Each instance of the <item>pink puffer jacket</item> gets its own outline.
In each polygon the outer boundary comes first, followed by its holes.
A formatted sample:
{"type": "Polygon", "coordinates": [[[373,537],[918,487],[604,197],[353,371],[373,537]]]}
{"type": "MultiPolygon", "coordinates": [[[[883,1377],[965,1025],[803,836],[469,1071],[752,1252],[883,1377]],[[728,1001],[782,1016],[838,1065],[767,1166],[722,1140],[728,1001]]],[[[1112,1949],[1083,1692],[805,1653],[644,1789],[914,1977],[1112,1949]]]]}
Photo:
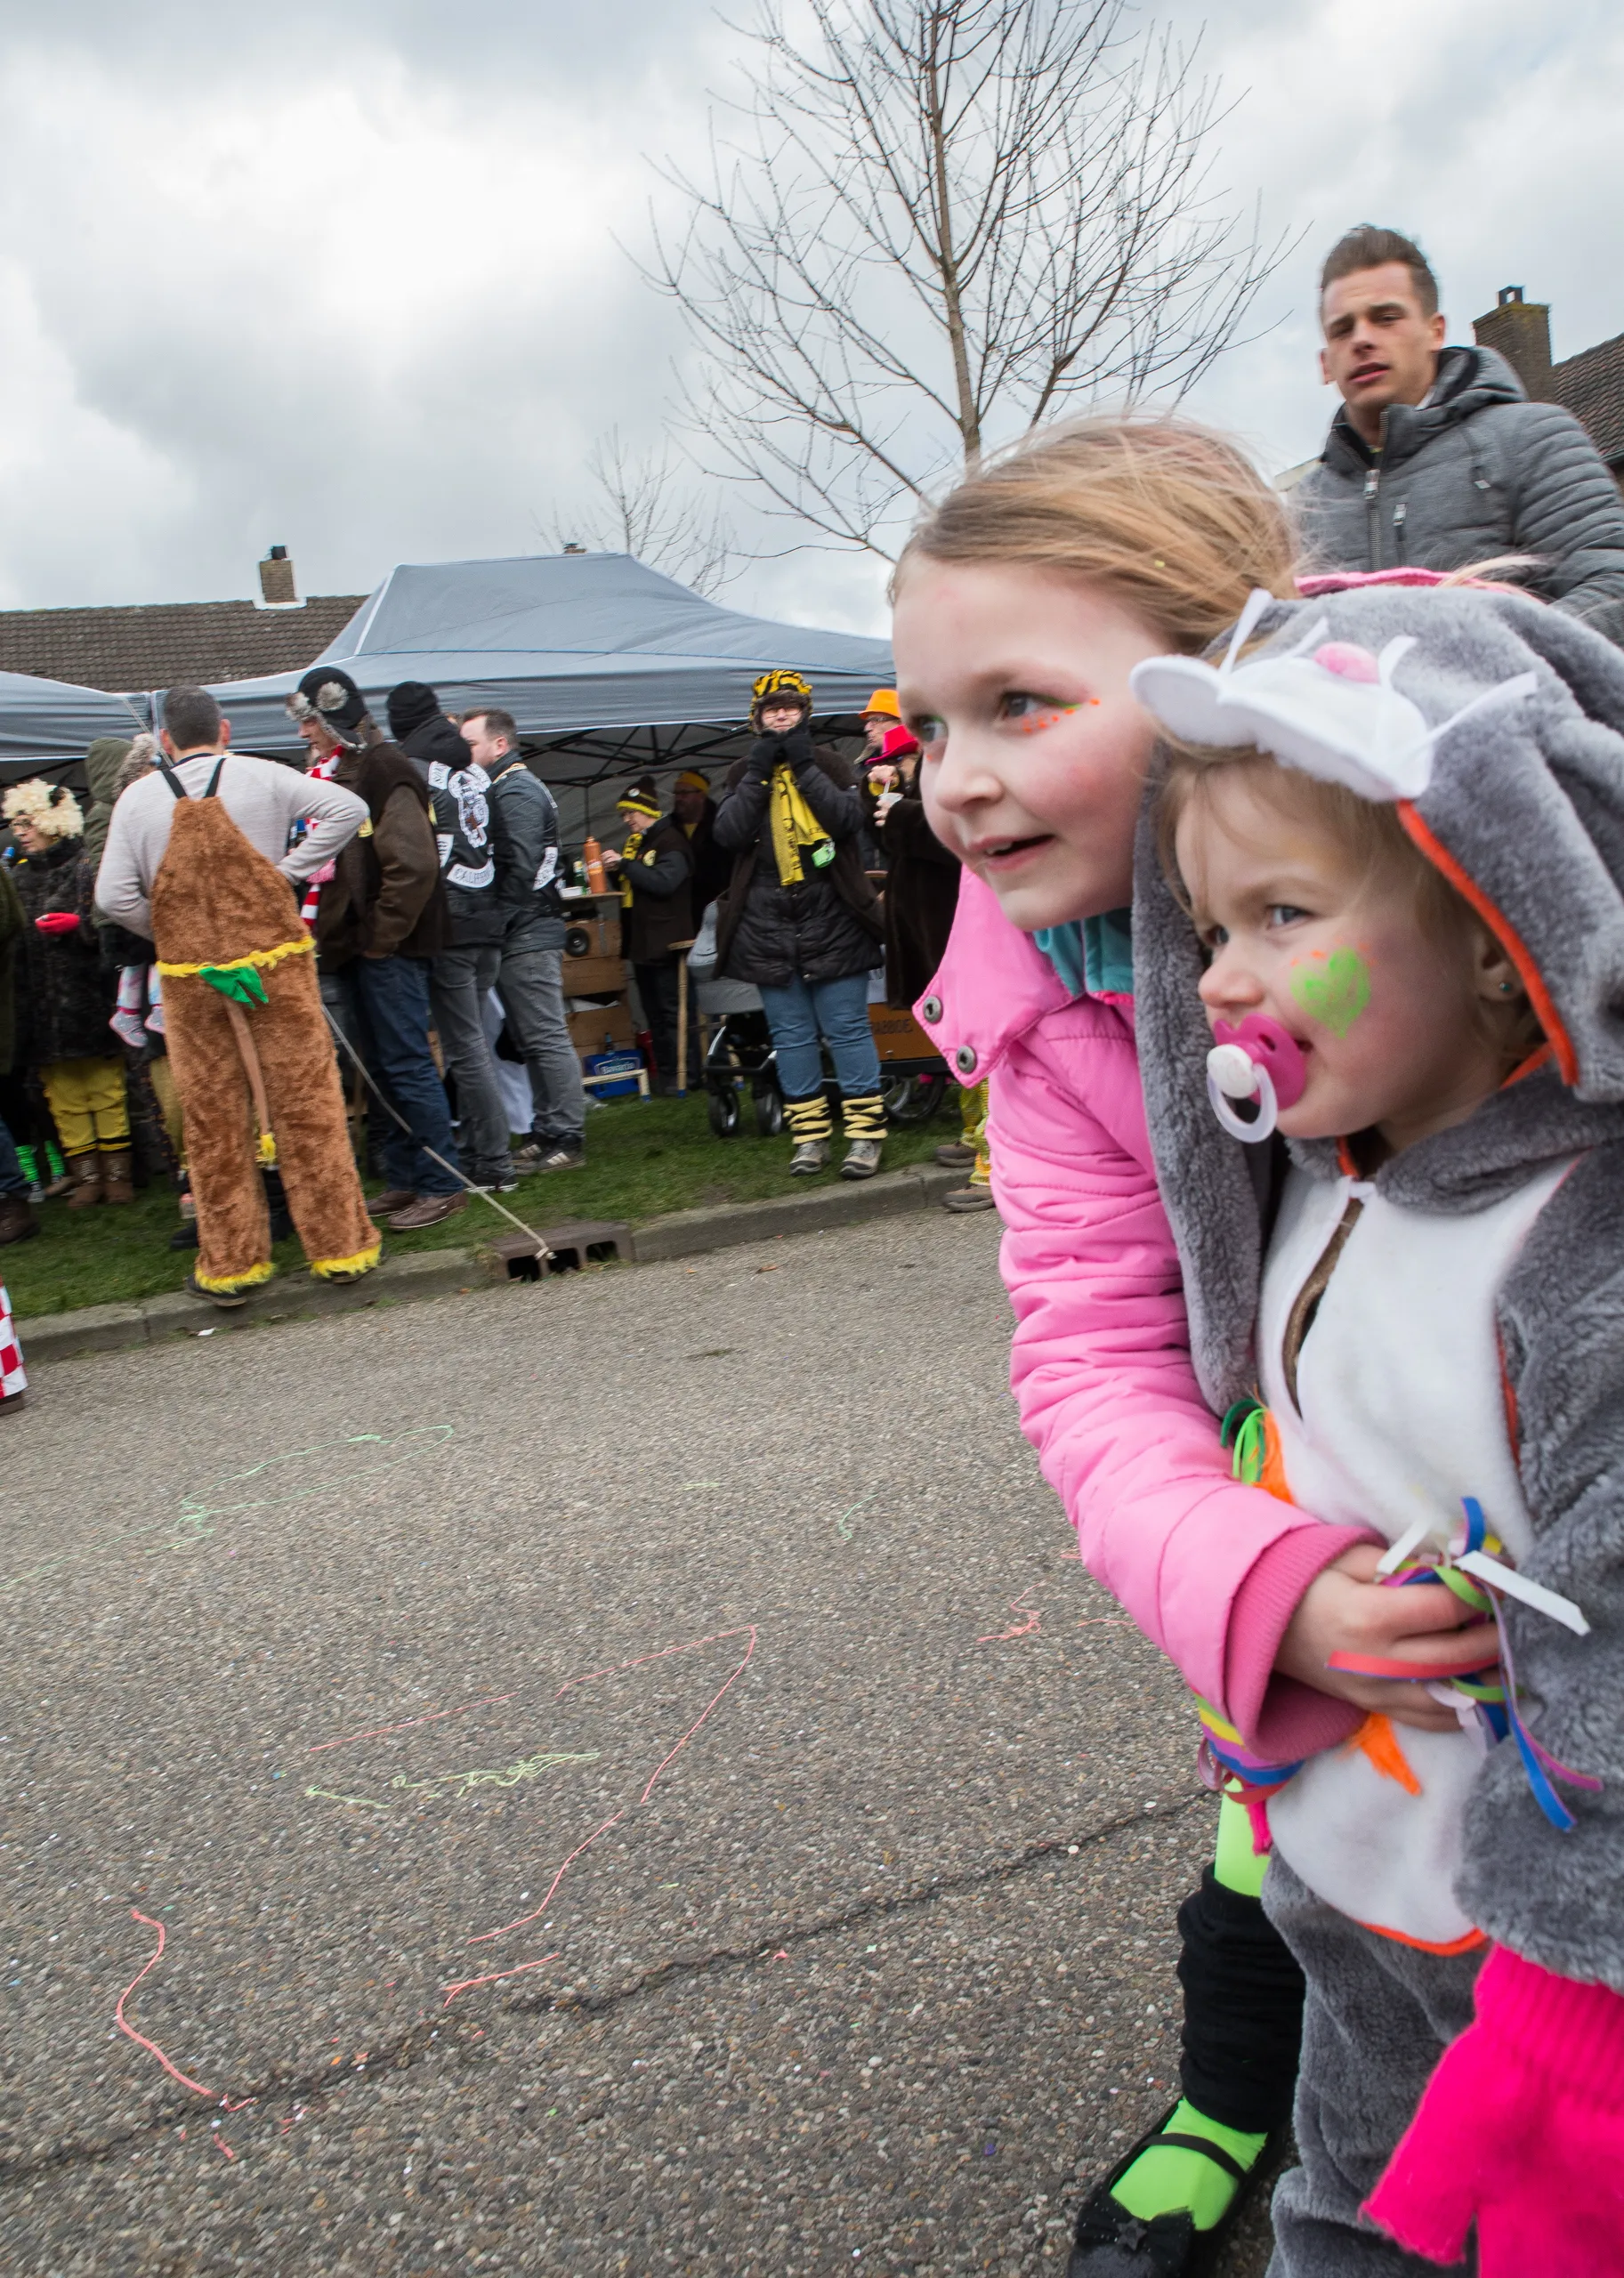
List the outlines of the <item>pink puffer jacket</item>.
{"type": "Polygon", "coordinates": [[[1256,1488],[1236,1483],[1191,1365],[1177,1256],[1156,1185],[1138,1071],[1131,998],[1070,995],[1036,945],[1006,919],[992,892],[966,871],[945,960],[916,1013],[965,1085],[990,1078],[991,1176],[1005,1228],[1001,1264],[1016,1316],[1011,1376],[1023,1427],[1078,1532],[1082,1561],[1186,1678],[1261,1754],[1283,1761],[1335,1743],[1359,1725],[1360,1710],[1270,1672],[1287,1623],[1312,1578],[1354,1543],[1379,1537],[1322,1524],[1256,1488]]]}

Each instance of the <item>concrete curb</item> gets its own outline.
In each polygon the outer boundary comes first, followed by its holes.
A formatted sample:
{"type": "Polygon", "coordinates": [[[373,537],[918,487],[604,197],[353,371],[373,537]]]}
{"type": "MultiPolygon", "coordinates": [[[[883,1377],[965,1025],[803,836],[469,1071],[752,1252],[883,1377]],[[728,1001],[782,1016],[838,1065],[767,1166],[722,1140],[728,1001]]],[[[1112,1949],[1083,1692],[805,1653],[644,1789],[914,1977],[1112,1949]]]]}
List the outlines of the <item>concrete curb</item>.
{"type": "Polygon", "coordinates": [[[946,1192],[965,1183],[965,1174],[933,1166],[918,1165],[873,1178],[751,1203],[686,1211],[664,1216],[633,1231],[634,1261],[641,1264],[682,1257],[746,1243],[836,1227],[928,1206],[946,1192]]]}
{"type": "MultiPolygon", "coordinates": [[[[439,1249],[387,1260],[359,1284],[337,1288],[293,1274],[277,1279],[239,1309],[219,1310],[183,1291],[166,1293],[139,1304],[112,1305],[20,1319],[16,1325],[27,1363],[36,1364],[91,1353],[161,1344],[177,1337],[234,1331],[269,1323],[311,1318],[507,1283],[505,1262],[488,1250],[439,1249]]],[[[677,1259],[742,1244],[812,1232],[925,1208],[964,1182],[964,1173],[929,1165],[917,1165],[873,1178],[754,1202],[670,1214],[632,1231],[632,1259],[640,1264],[677,1259]]]]}

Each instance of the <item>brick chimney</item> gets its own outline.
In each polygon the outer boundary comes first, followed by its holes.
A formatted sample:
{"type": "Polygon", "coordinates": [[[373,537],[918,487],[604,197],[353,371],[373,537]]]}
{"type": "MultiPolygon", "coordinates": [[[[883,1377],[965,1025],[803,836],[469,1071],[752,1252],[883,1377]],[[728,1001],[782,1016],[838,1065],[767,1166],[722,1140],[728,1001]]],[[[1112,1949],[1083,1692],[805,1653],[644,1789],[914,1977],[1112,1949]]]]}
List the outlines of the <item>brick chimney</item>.
{"type": "Polygon", "coordinates": [[[1500,287],[1496,308],[1474,321],[1475,343],[1498,351],[1512,365],[1531,400],[1549,401],[1552,368],[1548,304],[1526,303],[1522,286],[1500,287]]]}
{"type": "Polygon", "coordinates": [[[300,605],[295,581],[295,569],[285,545],[271,545],[257,567],[263,606],[283,608],[300,605]]]}

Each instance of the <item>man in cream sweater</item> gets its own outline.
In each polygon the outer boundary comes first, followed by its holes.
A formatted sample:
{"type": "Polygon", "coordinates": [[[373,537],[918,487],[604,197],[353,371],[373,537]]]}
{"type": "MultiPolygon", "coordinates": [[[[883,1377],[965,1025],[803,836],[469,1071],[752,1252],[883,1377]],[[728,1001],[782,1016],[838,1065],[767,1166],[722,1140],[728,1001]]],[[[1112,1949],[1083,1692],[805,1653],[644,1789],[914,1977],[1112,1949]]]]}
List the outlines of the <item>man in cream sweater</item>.
{"type": "MultiPolygon", "coordinates": [[[[368,819],[366,803],[351,791],[272,761],[235,754],[220,783],[217,797],[239,830],[290,882],[290,892],[334,859],[368,819]],[[289,852],[291,829],[301,821],[308,826],[298,844],[289,852]]],[[[155,771],[126,788],[114,808],[94,892],[97,906],[108,918],[148,939],[151,934],[150,891],[167,846],[176,801],[162,772],[155,771]]],[[[206,690],[185,688],[170,691],[165,700],[162,743],[187,794],[201,796],[218,759],[230,747],[230,726],[206,690]]]]}

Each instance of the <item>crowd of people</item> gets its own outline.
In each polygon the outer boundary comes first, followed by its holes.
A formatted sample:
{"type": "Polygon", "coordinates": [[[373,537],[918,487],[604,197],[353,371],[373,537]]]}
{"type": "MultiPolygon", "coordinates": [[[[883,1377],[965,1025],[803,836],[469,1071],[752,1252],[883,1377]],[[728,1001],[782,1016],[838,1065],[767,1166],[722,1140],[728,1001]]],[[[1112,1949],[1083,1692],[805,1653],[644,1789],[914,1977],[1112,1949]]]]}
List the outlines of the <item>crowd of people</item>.
{"type": "MultiPolygon", "coordinates": [[[[811,736],[812,690],[790,672],[756,683],[751,742],[712,812],[691,778],[669,817],[649,781],[630,788],[613,872],[665,1071],[676,1070],[667,975],[691,925],[701,849],[715,864],[719,969],[758,989],[778,1054],[796,1171],[823,1167],[835,1135],[821,1051],[834,1062],[851,1176],[872,1175],[884,1121],[867,993],[877,956],[965,1089],[965,1148],[998,1201],[1020,1414],[1094,1572],[1189,1684],[1204,1774],[1219,1797],[1215,1855],[1180,1910],[1183,2093],[1091,2190],[1079,2216],[1069,2278],[1179,2278],[1211,2258],[1288,2120],[1299,2159],[1275,2189],[1273,2278],[1395,2278],[1429,2264],[1502,2278],[1624,2272],[1624,1517],[1617,1391],[1624,1370],[1624,503],[1584,432],[1485,350],[1447,346],[1433,271],[1408,238],[1365,226],[1338,242],[1321,271],[1322,370],[1342,400],[1323,457],[1287,506],[1234,445],[1177,417],[1062,424],[973,471],[920,520],[893,580],[896,691],[875,691],[860,771],[811,736]]],[[[21,850],[0,921],[26,972],[29,1044],[77,1201],[123,1196],[137,1111],[103,1032],[109,1009],[166,1035],[195,1181],[192,1038],[259,1023],[280,990],[289,1035],[323,997],[400,1117],[395,1224],[456,1207],[456,1143],[424,1073],[432,1018],[471,1056],[470,1006],[514,964],[551,1010],[557,973],[537,902],[556,878],[556,841],[504,715],[444,723],[430,691],[395,691],[386,744],[344,676],[318,667],[295,699],[314,764],[271,796],[195,690],[171,692],[158,779],[124,784],[97,875],[71,796],[34,784],[8,804],[21,850]],[[320,992],[287,890],[314,916],[320,992]]],[[[305,1223],[311,1165],[330,1141],[320,1102],[287,1203],[319,1272],[366,1271],[368,1236],[305,1223]]],[[[238,1131],[293,1118],[275,1053],[232,1071],[238,1131]]],[[[536,1042],[538,1144],[567,1163],[580,1143],[536,1042]]],[[[238,1286],[254,1264],[214,1250],[200,1233],[199,1286],[238,1286]]]]}
{"type": "MultiPolygon", "coordinates": [[[[174,1242],[198,1249],[189,1287],[202,1299],[233,1307],[271,1275],[273,1241],[296,1232],[317,1278],[351,1281],[379,1262],[383,1230],[426,1229],[465,1208],[470,1189],[510,1192],[522,1175],[566,1171],[584,1162],[586,1095],[568,1015],[565,886],[556,803],[525,756],[513,717],[491,707],[452,718],[431,687],[408,681],[388,692],[384,732],[350,674],[325,665],[306,673],[287,705],[308,756],[303,771],[234,750],[216,699],[197,686],[168,691],[157,738],[101,739],[88,753],[89,809],[63,784],[24,780],[4,798],[12,842],[0,881],[0,1245],[37,1232],[39,1199],[118,1207],[154,1176],[183,1184],[185,1216],[174,1242]],[[492,1005],[531,1090],[532,1127],[515,1147],[490,1019],[492,1005]],[[356,1081],[368,1095],[367,1145],[384,1190],[364,1200],[354,1151],[356,1081]]],[[[832,1057],[847,1139],[843,1176],[870,1177],[881,1162],[885,1110],[868,1001],[884,969],[893,1004],[908,1005],[947,945],[958,868],[925,826],[914,775],[918,747],[901,724],[893,690],[876,691],[869,717],[885,727],[883,761],[863,781],[836,749],[811,742],[811,684],[785,669],[763,675],[754,692],[751,747],[715,801],[703,771],[682,770],[667,809],[651,776],[640,777],[617,801],[626,836],[601,855],[661,1091],[699,1082],[697,1022],[679,1068],[683,957],[710,909],[722,973],[761,992],[793,1136],[792,1176],[824,1168],[832,1135],[822,1053],[832,1057]]],[[[970,1207],[990,1207],[984,1151],[943,1150],[974,1167],[970,1207]]]]}

